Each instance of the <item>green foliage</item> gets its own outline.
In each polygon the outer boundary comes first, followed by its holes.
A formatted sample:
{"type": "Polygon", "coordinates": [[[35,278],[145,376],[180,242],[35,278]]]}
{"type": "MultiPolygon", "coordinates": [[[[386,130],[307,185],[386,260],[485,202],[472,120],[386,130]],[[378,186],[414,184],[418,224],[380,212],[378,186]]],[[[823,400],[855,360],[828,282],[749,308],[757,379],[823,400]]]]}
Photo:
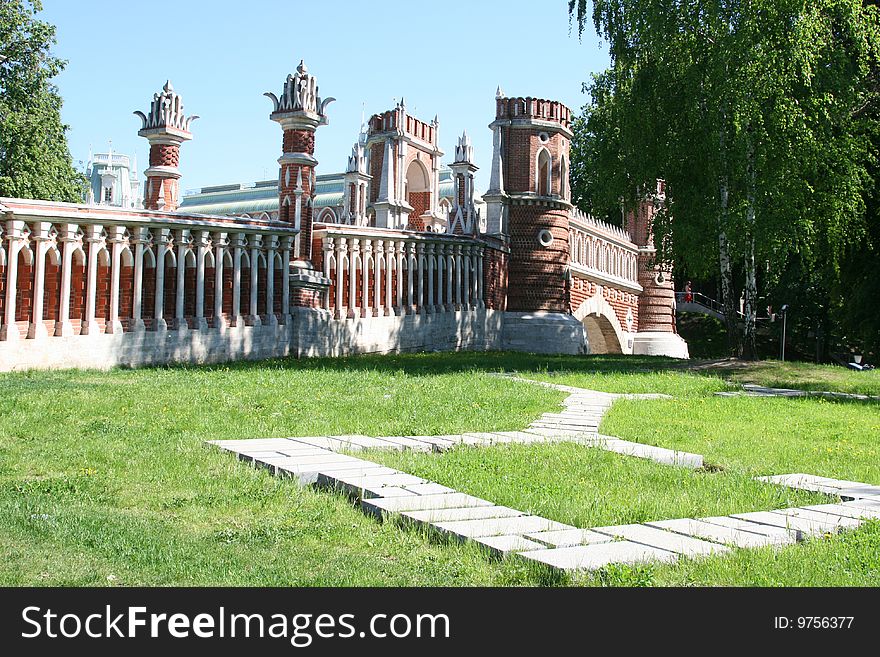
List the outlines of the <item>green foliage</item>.
{"type": "Polygon", "coordinates": [[[0,6],[0,55],[6,59],[0,65],[0,196],[75,202],[82,201],[86,179],[73,166],[66,139],[67,126],[62,124],[60,111],[62,102],[57,89],[50,81],[63,70],[65,62],[51,55],[50,48],[55,42],[55,27],[34,17],[42,8],[39,0],[4,0],[0,6]]]}

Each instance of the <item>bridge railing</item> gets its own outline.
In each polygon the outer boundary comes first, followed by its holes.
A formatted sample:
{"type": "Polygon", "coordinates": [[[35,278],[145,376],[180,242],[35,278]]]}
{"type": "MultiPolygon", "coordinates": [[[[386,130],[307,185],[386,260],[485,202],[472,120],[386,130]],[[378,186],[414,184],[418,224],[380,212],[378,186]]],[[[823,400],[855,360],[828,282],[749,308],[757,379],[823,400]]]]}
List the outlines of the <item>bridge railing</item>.
{"type": "Polygon", "coordinates": [[[325,294],[323,308],[333,311],[335,318],[343,318],[465,311],[485,307],[484,284],[484,255],[487,248],[482,241],[462,236],[336,224],[315,226],[313,253],[320,255],[316,266],[332,284],[325,294]]]}
{"type": "Polygon", "coordinates": [[[638,248],[629,238],[628,234],[621,228],[596,219],[579,211],[572,213],[569,224],[570,261],[588,274],[592,274],[599,278],[609,278],[632,285],[638,286],[638,248]]]}

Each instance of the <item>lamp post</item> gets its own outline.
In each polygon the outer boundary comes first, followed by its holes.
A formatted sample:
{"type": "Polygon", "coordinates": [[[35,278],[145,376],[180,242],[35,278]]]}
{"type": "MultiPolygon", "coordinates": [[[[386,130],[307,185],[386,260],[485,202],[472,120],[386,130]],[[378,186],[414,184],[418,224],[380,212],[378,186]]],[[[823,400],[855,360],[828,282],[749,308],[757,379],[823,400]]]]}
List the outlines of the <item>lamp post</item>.
{"type": "Polygon", "coordinates": [[[780,310],[783,316],[782,338],[781,345],[781,361],[785,362],[785,348],[786,334],[787,316],[788,304],[784,304],[780,310]]]}

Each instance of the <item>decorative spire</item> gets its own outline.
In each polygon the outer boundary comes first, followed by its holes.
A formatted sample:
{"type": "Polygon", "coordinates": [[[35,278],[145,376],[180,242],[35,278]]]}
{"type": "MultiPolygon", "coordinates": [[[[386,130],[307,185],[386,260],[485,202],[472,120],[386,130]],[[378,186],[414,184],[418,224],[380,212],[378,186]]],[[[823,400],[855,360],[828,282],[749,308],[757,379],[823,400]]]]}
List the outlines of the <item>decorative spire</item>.
{"type": "Polygon", "coordinates": [[[496,100],[504,99],[505,95],[500,85],[498,85],[496,93],[496,97],[495,95],[496,100]]]}
{"type": "Polygon", "coordinates": [[[346,173],[360,173],[365,174],[366,170],[365,159],[364,154],[365,154],[363,142],[359,139],[352,147],[352,152],[349,158],[346,173]]]}
{"type": "Polygon", "coordinates": [[[335,101],[333,97],[321,100],[316,78],[308,73],[308,70],[302,59],[295,72],[287,76],[280,98],[271,92],[267,92],[263,95],[271,99],[274,107],[273,113],[291,113],[300,112],[317,115],[321,120],[321,124],[326,124],[327,120],[325,112],[327,105],[335,101]]]}
{"type": "Polygon", "coordinates": [[[182,99],[174,90],[169,79],[164,86],[161,92],[154,94],[148,116],[138,110],[133,113],[142,119],[142,131],[153,130],[172,129],[186,133],[190,133],[191,123],[200,117],[194,115],[189,117],[185,116],[182,99]]]}
{"type": "Polygon", "coordinates": [[[474,158],[474,151],[471,140],[465,131],[464,131],[458,141],[455,151],[455,162],[472,162],[474,158]]]}

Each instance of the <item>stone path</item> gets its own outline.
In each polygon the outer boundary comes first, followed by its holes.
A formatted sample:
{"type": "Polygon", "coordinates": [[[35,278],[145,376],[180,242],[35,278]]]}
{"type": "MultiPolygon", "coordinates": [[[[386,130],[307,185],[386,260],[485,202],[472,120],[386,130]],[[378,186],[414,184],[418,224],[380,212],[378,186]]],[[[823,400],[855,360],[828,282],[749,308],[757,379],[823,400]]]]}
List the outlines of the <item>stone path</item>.
{"type": "Polygon", "coordinates": [[[852,393],[848,393],[824,391],[813,391],[794,389],[774,388],[761,386],[753,384],[744,384],[741,390],[716,392],[716,396],[741,396],[764,397],[788,397],[792,398],[809,397],[818,397],[832,399],[845,399],[863,401],[880,401],[880,396],[872,396],[852,393]]]}
{"type": "MultiPolygon", "coordinates": [[[[645,523],[582,529],[506,507],[385,466],[335,451],[339,449],[377,448],[434,450],[468,442],[465,437],[471,437],[481,445],[500,437],[508,443],[519,439],[540,443],[543,437],[521,432],[436,437],[383,437],[349,436],[217,441],[210,442],[278,475],[295,479],[299,484],[344,491],[356,500],[365,512],[381,518],[389,515],[460,539],[472,541],[499,555],[512,553],[530,561],[567,571],[596,569],[613,563],[672,562],[683,556],[693,558],[729,552],[732,547],[743,548],[792,544],[805,538],[859,526],[865,519],[880,518],[880,489],[855,482],[837,482],[839,491],[858,490],[859,497],[853,501],[719,517],[665,520],[645,523]]],[[[808,475],[786,475],[776,483],[833,486],[804,479],[808,475]]]]}

